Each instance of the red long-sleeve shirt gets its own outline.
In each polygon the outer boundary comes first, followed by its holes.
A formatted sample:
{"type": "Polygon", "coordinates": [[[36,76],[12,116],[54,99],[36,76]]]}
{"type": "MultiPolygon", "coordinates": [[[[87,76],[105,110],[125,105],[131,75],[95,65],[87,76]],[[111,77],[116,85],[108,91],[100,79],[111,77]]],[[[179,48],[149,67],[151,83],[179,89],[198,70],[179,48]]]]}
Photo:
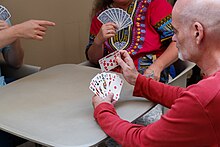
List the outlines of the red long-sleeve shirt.
{"type": "Polygon", "coordinates": [[[102,103],[95,109],[94,116],[101,127],[107,134],[123,146],[137,147],[207,147],[220,146],[220,116],[217,114],[220,113],[220,72],[217,73],[201,81],[197,84],[190,86],[187,88],[174,87],[157,82],[151,79],[148,79],[143,76],[139,75],[136,82],[133,95],[137,96],[146,97],[153,101],[166,106],[171,109],[166,114],[162,116],[160,120],[150,125],[146,126],[139,125],[130,123],[130,122],[120,119],[112,105],[108,103],[102,103]]]}

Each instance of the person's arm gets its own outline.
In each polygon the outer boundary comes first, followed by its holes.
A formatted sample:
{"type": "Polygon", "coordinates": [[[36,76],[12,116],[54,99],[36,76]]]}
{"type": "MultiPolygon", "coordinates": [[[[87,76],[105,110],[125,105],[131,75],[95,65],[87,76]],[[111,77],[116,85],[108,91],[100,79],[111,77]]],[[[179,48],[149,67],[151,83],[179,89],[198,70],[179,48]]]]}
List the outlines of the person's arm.
{"type": "Polygon", "coordinates": [[[178,49],[176,48],[176,44],[175,42],[171,42],[169,46],[168,47],[158,59],[157,57],[157,60],[150,66],[148,68],[145,72],[144,75],[146,75],[146,74],[151,72],[154,71],[154,79],[158,81],[160,80],[160,74],[162,71],[163,70],[170,65],[176,61],[177,61],[178,57],[178,49]]]}
{"type": "Polygon", "coordinates": [[[23,50],[21,47],[19,39],[21,38],[28,39],[42,40],[44,35],[46,34],[47,27],[49,26],[53,26],[56,24],[54,23],[49,21],[39,20],[32,20],[24,22],[23,23],[12,26],[6,29],[1,30],[0,33],[0,40],[1,40],[0,44],[0,48],[2,48],[8,45],[10,45],[10,49],[3,51],[3,56],[7,64],[11,65],[12,66],[17,67],[21,66],[23,62],[23,58],[24,54],[23,50]]]}
{"type": "Polygon", "coordinates": [[[176,99],[178,98],[180,93],[186,89],[184,88],[176,87],[164,84],[151,79],[152,78],[147,78],[144,76],[140,75],[136,69],[132,59],[128,53],[127,51],[123,50],[120,51],[121,57],[122,58],[116,58],[117,61],[121,68],[121,71],[125,80],[130,84],[133,85],[135,85],[134,92],[133,94],[136,96],[143,97],[147,98],[153,101],[161,104],[166,106],[170,108],[173,104],[176,99]]]}
{"type": "Polygon", "coordinates": [[[103,42],[99,40],[101,39],[98,38],[98,36],[96,36],[93,43],[89,48],[87,52],[87,55],[90,62],[97,65],[98,64],[98,60],[102,58],[104,53],[104,51],[103,42]]]}
{"type": "Polygon", "coordinates": [[[112,37],[115,35],[116,31],[116,25],[113,23],[107,23],[102,25],[100,21],[98,20],[96,16],[92,19],[92,20],[90,28],[90,41],[88,47],[87,45],[86,55],[88,60],[93,64],[98,64],[98,60],[102,58],[104,54],[104,43],[107,39],[112,37]]]}
{"type": "Polygon", "coordinates": [[[88,51],[88,57],[90,62],[96,64],[98,64],[98,60],[103,57],[104,49],[104,43],[107,39],[112,37],[115,36],[116,32],[116,28],[117,28],[116,24],[115,24],[111,22],[105,24],[103,24],[100,30],[99,31],[99,32],[95,38],[93,43],[90,47],[88,51]]]}
{"type": "Polygon", "coordinates": [[[171,23],[172,19],[171,17],[172,7],[166,0],[155,0],[150,4],[149,9],[150,16],[151,22],[151,26],[153,27],[160,37],[161,44],[163,47],[161,48],[166,48],[166,49],[160,57],[156,59],[156,61],[145,71],[144,75],[146,75],[151,72],[154,71],[154,79],[158,81],[160,80],[160,74],[162,71],[163,70],[174,62],[178,59],[178,50],[176,47],[176,43],[174,42],[172,42],[173,31],[171,23]]]}
{"type": "Polygon", "coordinates": [[[100,103],[99,105],[95,107],[94,116],[100,126],[105,132],[108,135],[115,140],[115,141],[123,146],[152,146],[156,147],[165,146],[177,146],[181,147],[192,146],[197,146],[204,145],[211,146],[215,139],[215,134],[214,130],[211,125],[210,121],[206,115],[204,109],[194,96],[188,93],[184,93],[175,103],[169,111],[158,121],[154,123],[147,126],[137,125],[139,124],[133,124],[125,120],[122,120],[117,114],[112,104],[105,102],[100,103]],[[198,133],[202,131],[206,133],[198,133]]]}
{"type": "Polygon", "coordinates": [[[144,97],[156,103],[158,103],[169,108],[175,103],[175,101],[185,89],[180,87],[172,86],[159,82],[156,81],[150,78],[146,78],[145,76],[139,74],[137,78],[133,93],[134,96],[143,97],[144,97]]]}

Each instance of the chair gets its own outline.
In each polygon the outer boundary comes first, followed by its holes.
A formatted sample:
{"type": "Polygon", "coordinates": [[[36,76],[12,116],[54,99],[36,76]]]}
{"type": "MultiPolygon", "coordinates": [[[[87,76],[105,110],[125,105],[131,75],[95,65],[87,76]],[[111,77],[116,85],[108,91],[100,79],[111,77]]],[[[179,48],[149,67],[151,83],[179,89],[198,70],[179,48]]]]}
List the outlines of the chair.
{"type": "Polygon", "coordinates": [[[187,76],[191,71],[191,70],[195,65],[196,64],[188,61],[184,61],[178,60],[178,61],[174,63],[175,68],[176,70],[177,76],[168,83],[170,85],[175,86],[186,87],[187,85],[187,76]]]}
{"type": "Polygon", "coordinates": [[[5,63],[4,62],[0,62],[1,69],[1,73],[4,77],[5,75],[5,78],[14,78],[12,79],[16,80],[29,75],[37,72],[40,71],[41,68],[40,67],[24,64],[19,68],[14,68],[9,66],[5,63]]]}

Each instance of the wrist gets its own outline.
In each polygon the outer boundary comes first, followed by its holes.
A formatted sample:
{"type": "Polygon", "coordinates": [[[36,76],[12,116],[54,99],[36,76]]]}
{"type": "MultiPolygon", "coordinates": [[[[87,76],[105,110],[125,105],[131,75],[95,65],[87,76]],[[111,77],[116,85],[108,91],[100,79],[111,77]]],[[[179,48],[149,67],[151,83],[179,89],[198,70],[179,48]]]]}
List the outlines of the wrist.
{"type": "Polygon", "coordinates": [[[15,37],[17,38],[21,38],[22,36],[20,32],[19,24],[15,25],[10,27],[14,33],[15,37]]]}
{"type": "Polygon", "coordinates": [[[161,71],[165,68],[165,65],[158,60],[157,60],[148,68],[152,70],[153,69],[159,69],[161,73],[161,71]]]}
{"type": "Polygon", "coordinates": [[[102,39],[98,36],[100,35],[97,35],[94,40],[94,43],[99,46],[101,46],[102,45],[104,41],[102,41],[102,39]]]}
{"type": "Polygon", "coordinates": [[[134,75],[132,79],[131,85],[135,86],[139,73],[138,73],[134,74],[134,75]]]}

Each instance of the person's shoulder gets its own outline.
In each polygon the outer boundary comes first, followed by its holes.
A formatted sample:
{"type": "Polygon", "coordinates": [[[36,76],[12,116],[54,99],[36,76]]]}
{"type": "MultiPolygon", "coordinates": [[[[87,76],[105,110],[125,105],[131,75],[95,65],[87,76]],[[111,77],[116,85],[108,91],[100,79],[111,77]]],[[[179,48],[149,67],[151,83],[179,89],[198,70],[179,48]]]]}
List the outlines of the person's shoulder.
{"type": "Polygon", "coordinates": [[[204,107],[208,105],[216,96],[220,96],[220,72],[219,72],[214,75],[202,80],[196,84],[192,85],[187,88],[187,92],[188,91],[194,95],[196,96],[196,97],[199,101],[204,107]]]}

